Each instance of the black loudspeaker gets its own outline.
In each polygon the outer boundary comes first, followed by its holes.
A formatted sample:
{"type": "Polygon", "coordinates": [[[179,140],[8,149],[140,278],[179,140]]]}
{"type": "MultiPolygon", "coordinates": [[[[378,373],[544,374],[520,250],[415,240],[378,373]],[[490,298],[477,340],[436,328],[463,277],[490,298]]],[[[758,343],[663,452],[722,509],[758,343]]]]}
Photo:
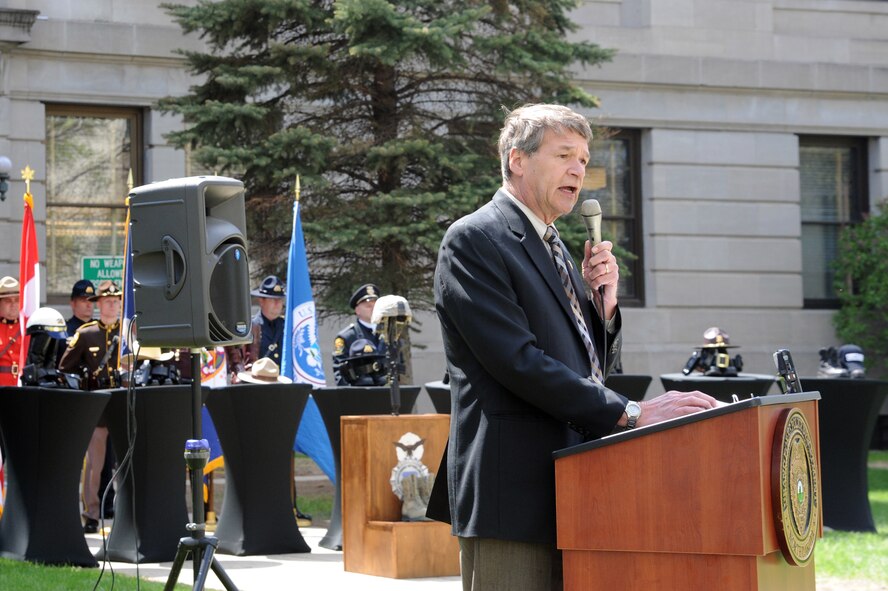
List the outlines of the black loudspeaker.
{"type": "Polygon", "coordinates": [[[174,179],[137,187],[130,192],[130,203],[137,339],[142,346],[182,347],[193,348],[223,346],[251,342],[251,311],[248,260],[246,245],[246,221],[243,183],[235,179],[215,176],[201,176],[174,179]]]}

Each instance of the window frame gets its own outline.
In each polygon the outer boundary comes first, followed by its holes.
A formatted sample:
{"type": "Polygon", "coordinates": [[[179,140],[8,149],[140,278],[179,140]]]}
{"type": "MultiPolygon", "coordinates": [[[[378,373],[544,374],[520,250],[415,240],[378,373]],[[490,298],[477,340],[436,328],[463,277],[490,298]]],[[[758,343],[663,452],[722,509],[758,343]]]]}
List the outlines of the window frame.
{"type": "MultiPolygon", "coordinates": [[[[69,103],[48,103],[44,104],[44,120],[48,121],[49,117],[77,117],[115,119],[126,119],[130,127],[130,164],[133,186],[143,185],[143,163],[145,154],[144,137],[144,124],[145,112],[144,108],[136,106],[102,105],[92,105],[69,103]]],[[[46,208],[63,207],[73,207],[85,209],[105,210],[126,209],[125,203],[116,204],[102,203],[80,203],[58,200],[53,200],[48,184],[46,190],[46,208]]],[[[68,302],[70,294],[68,291],[50,291],[47,283],[46,303],[58,305],[68,302]]],[[[46,229],[47,249],[45,255],[45,262],[48,274],[51,265],[48,243],[53,239],[48,223],[46,229]]],[[[46,146],[46,157],[47,177],[49,174],[49,146],[46,146]]],[[[109,253],[94,253],[99,256],[109,253]]]]}
{"type": "MultiPolygon", "coordinates": [[[[597,133],[603,139],[592,139],[593,148],[596,141],[611,140],[618,139],[626,142],[627,153],[627,162],[629,166],[629,173],[627,177],[629,198],[634,216],[607,216],[602,220],[605,225],[609,220],[618,220],[623,222],[634,230],[630,248],[626,248],[636,257],[634,262],[635,268],[631,277],[621,277],[621,280],[631,281],[636,294],[632,297],[622,293],[618,295],[621,307],[645,307],[645,282],[644,231],[642,203],[641,139],[643,130],[636,128],[610,128],[597,133]]],[[[585,195],[581,194],[580,202],[587,198],[593,198],[589,191],[585,195]]],[[[589,162],[592,166],[600,163],[589,162]]]]}
{"type": "MultiPolygon", "coordinates": [[[[868,150],[869,138],[856,136],[799,135],[798,137],[799,155],[799,198],[801,231],[806,226],[839,226],[839,233],[846,228],[863,222],[870,209],[868,168],[868,150]],[[852,168],[858,190],[858,195],[849,195],[849,201],[848,205],[849,217],[848,221],[804,221],[801,210],[802,204],[801,186],[802,184],[801,151],[803,147],[826,147],[855,149],[860,156],[852,168]]],[[[830,298],[811,298],[805,297],[803,284],[803,309],[839,309],[841,304],[838,297],[830,298]]],[[[804,266],[804,250],[802,250],[803,264],[804,266]]]]}

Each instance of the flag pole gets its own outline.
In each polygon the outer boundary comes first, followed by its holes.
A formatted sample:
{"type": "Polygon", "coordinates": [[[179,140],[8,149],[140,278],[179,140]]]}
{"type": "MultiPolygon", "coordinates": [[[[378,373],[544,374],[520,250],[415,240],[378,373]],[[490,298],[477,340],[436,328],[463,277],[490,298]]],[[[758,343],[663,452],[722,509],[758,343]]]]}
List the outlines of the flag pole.
{"type": "Polygon", "coordinates": [[[19,327],[21,338],[18,365],[20,372],[26,363],[30,339],[27,333],[27,323],[30,317],[39,307],[40,297],[39,254],[37,248],[37,241],[35,224],[33,214],[33,197],[30,191],[30,185],[35,175],[35,171],[27,164],[21,172],[26,188],[24,196],[19,275],[20,292],[19,327]]]}
{"type": "MultiPolygon", "coordinates": [[[[134,186],[132,168],[128,171],[127,186],[128,191],[124,201],[126,206],[125,235],[123,260],[122,303],[118,320],[120,334],[118,352],[118,370],[123,367],[124,356],[135,356],[130,337],[132,333],[132,318],[128,311],[133,309],[132,299],[134,295],[132,291],[133,286],[131,279],[130,227],[131,218],[130,213],[130,199],[129,194],[134,186]]],[[[129,379],[132,380],[136,359],[132,358],[129,369],[129,379]]]]}

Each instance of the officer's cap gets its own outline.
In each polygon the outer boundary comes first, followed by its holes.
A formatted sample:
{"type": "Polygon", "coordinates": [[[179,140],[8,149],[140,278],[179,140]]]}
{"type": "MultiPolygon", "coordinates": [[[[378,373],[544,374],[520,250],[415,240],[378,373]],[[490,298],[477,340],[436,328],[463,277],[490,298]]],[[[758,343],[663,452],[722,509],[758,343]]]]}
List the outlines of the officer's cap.
{"type": "Polygon", "coordinates": [[[282,299],[286,297],[285,289],[285,285],[277,276],[270,275],[265,277],[259,287],[251,292],[251,295],[255,297],[282,299]]]}
{"type": "Polygon", "coordinates": [[[862,348],[853,344],[844,344],[838,350],[838,359],[843,366],[848,369],[851,377],[865,377],[865,356],[862,348]]]}
{"type": "Polygon", "coordinates": [[[96,289],[93,283],[89,280],[85,279],[81,279],[74,284],[72,288],[70,299],[85,297],[88,298],[96,294],[96,289]]]}
{"type": "Polygon", "coordinates": [[[369,339],[358,339],[349,346],[349,360],[365,357],[381,357],[383,356],[369,339]]]}
{"type": "Polygon", "coordinates": [[[110,280],[105,280],[100,282],[96,290],[96,293],[88,298],[91,301],[96,301],[103,297],[122,297],[123,293],[117,285],[117,284],[110,280]]]}
{"type": "Polygon", "coordinates": [[[358,288],[351,297],[349,301],[349,306],[354,309],[360,303],[367,300],[376,300],[379,296],[379,288],[374,284],[365,284],[358,288]]]}

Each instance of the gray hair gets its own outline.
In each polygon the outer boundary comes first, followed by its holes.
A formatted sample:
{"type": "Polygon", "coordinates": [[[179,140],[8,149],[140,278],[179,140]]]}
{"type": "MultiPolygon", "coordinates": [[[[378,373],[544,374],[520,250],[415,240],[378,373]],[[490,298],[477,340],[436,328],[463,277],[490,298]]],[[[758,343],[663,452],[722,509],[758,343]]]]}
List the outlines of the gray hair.
{"type": "Polygon", "coordinates": [[[498,145],[501,161],[503,179],[508,180],[511,176],[509,165],[509,155],[512,148],[518,149],[532,156],[539,148],[546,131],[551,130],[557,133],[574,132],[591,141],[593,134],[588,120],[568,107],[552,104],[528,104],[511,111],[506,117],[500,135],[498,145]]]}

